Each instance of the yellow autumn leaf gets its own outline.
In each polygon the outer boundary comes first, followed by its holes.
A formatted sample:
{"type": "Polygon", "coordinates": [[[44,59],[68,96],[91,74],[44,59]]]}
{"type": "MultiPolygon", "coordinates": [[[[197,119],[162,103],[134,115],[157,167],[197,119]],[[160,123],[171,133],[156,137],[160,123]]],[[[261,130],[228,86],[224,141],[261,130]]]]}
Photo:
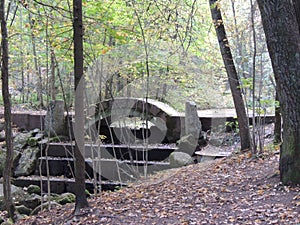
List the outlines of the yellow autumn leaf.
{"type": "Polygon", "coordinates": [[[261,189],[257,191],[257,194],[262,195],[264,192],[265,191],[261,189]]]}

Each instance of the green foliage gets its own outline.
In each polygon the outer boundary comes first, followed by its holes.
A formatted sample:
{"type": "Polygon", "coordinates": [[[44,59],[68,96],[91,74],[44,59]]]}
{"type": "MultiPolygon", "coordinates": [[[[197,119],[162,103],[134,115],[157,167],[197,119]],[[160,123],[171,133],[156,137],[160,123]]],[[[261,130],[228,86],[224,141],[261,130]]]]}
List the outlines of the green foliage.
{"type": "Polygon", "coordinates": [[[242,76],[241,80],[241,84],[240,88],[246,89],[253,90],[253,78],[251,77],[247,78],[243,78],[242,76]]]}
{"type": "MultiPolygon", "coordinates": [[[[113,95],[119,95],[117,84],[120,80],[125,84],[132,83],[131,90],[142,89],[142,84],[146,78],[146,52],[151,77],[158,77],[170,87],[177,87],[177,91],[167,90],[168,102],[178,109],[184,109],[183,102],[187,99],[193,99],[200,108],[215,108],[232,107],[231,95],[223,94],[227,91],[225,85],[226,75],[220,55],[216,37],[211,25],[211,18],[209,6],[205,0],[198,1],[186,0],[165,1],[161,0],[152,2],[148,0],[134,1],[93,1],[83,0],[84,42],[84,53],[85,67],[91,69],[97,62],[106,65],[107,72],[103,79],[112,76],[113,95]],[[175,102],[169,102],[173,97],[175,102]],[[137,80],[142,82],[133,82],[137,80]]],[[[35,40],[38,65],[42,72],[43,94],[45,101],[50,101],[51,83],[51,51],[55,57],[55,87],[58,99],[66,99],[68,107],[73,105],[73,86],[72,73],[73,69],[72,6],[70,2],[65,0],[44,1],[43,4],[31,0],[24,2],[14,2],[11,7],[16,10],[16,17],[11,12],[8,16],[8,24],[12,22],[10,28],[10,61],[11,85],[14,90],[20,90],[12,96],[13,104],[28,102],[34,106],[39,104],[37,94],[38,71],[35,71],[32,34],[35,40]]],[[[229,13],[225,15],[227,30],[232,31],[231,40],[235,55],[236,64],[240,74],[244,74],[241,80],[241,85],[247,96],[251,94],[252,82],[250,74],[251,64],[251,50],[248,36],[249,32],[243,16],[235,29],[233,20],[229,13]],[[242,35],[234,32],[241,31],[242,35]]],[[[272,72],[268,66],[256,68],[261,72],[263,81],[262,86],[266,89],[263,94],[272,93],[272,88],[268,79],[272,72]]],[[[243,5],[237,5],[237,15],[243,15],[250,9],[243,5]]],[[[218,7],[224,7],[228,13],[231,9],[223,2],[218,2],[218,7]]],[[[268,54],[262,53],[263,65],[267,65],[268,54]]],[[[102,88],[102,97],[107,91],[107,85],[102,88]]],[[[150,96],[157,98],[155,91],[150,96]]]]}
{"type": "Polygon", "coordinates": [[[233,121],[227,121],[225,122],[226,130],[229,129],[227,130],[233,131],[237,133],[239,133],[239,125],[237,120],[236,119],[233,121]]]}

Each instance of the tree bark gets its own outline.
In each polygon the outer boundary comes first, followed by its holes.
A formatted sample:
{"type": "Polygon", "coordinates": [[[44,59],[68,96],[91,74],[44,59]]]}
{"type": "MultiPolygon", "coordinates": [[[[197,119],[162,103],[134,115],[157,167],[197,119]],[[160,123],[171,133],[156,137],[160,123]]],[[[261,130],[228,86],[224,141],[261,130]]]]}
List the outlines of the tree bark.
{"type": "Polygon", "coordinates": [[[75,86],[75,122],[74,126],[75,140],[75,147],[74,151],[75,159],[75,193],[76,197],[75,208],[74,214],[78,214],[80,209],[88,207],[88,204],[85,192],[85,161],[84,154],[85,156],[84,141],[84,92],[83,59],[83,35],[82,12],[82,0],[73,0],[73,12],[74,48],[74,64],[75,86]]]}
{"type": "Polygon", "coordinates": [[[273,67],[283,121],[283,132],[280,159],[280,177],[283,184],[300,184],[300,99],[300,34],[296,11],[295,9],[299,7],[300,2],[294,0],[294,4],[289,0],[258,0],[260,10],[268,48],[273,67]]]}
{"type": "Polygon", "coordinates": [[[5,0],[0,0],[0,10],[1,32],[2,39],[1,42],[1,53],[2,57],[1,61],[2,89],[2,93],[4,105],[5,130],[5,138],[7,151],[6,152],[6,158],[5,165],[3,173],[3,191],[4,195],[5,207],[7,211],[10,218],[14,221],[14,216],[15,208],[12,200],[11,191],[11,178],[13,162],[13,151],[12,134],[11,111],[11,104],[9,90],[9,74],[8,65],[9,61],[8,44],[8,39],[7,41],[8,35],[7,28],[5,16],[5,0]]]}
{"type": "Polygon", "coordinates": [[[243,151],[247,150],[251,148],[251,141],[250,137],[249,124],[241,89],[239,79],[234,63],[231,51],[223,22],[221,12],[217,4],[218,0],[209,0],[212,17],[214,23],[223,60],[226,70],[228,78],[233,99],[237,115],[240,133],[241,143],[241,150],[243,151]]]}
{"type": "Polygon", "coordinates": [[[51,69],[50,86],[50,94],[51,100],[56,100],[56,96],[55,79],[55,71],[56,67],[54,51],[51,46],[50,56],[51,58],[51,66],[50,64],[51,69]]]}
{"type": "Polygon", "coordinates": [[[299,0],[293,0],[292,3],[293,1],[293,5],[295,12],[297,21],[299,30],[300,30],[300,5],[299,0]]]}
{"type": "Polygon", "coordinates": [[[275,106],[275,118],[274,135],[274,144],[278,144],[282,142],[281,133],[282,128],[281,123],[281,118],[280,105],[278,104],[279,102],[277,91],[276,90],[276,94],[275,101],[276,101],[275,106]]]}

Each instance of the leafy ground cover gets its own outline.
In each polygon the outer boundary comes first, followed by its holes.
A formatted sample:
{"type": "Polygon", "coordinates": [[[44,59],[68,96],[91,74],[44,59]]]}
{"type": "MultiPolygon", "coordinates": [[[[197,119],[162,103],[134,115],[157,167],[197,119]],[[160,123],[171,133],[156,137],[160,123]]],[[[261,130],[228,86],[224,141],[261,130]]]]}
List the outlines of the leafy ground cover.
{"type": "Polygon", "coordinates": [[[74,205],[60,206],[49,211],[45,211],[35,216],[21,220],[16,224],[127,224],[179,224],[183,225],[194,224],[300,224],[300,187],[291,187],[283,186],[279,180],[278,162],[279,154],[272,153],[259,158],[252,159],[249,154],[236,155],[229,158],[214,161],[161,172],[144,180],[114,192],[105,192],[89,200],[90,208],[83,210],[79,216],[72,216],[74,205]]]}

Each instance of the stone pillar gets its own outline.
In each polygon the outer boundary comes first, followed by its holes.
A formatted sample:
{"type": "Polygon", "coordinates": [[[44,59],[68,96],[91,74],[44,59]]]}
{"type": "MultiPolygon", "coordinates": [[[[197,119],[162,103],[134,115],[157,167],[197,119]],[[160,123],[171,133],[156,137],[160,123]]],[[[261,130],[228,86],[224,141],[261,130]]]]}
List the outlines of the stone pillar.
{"type": "Polygon", "coordinates": [[[56,100],[50,102],[47,109],[47,113],[45,119],[45,131],[46,135],[55,136],[64,135],[67,133],[65,124],[64,107],[64,101],[62,100],[56,100]]]}
{"type": "Polygon", "coordinates": [[[201,136],[202,127],[201,122],[198,116],[197,110],[197,106],[194,102],[190,101],[187,101],[185,107],[185,135],[191,135],[196,139],[198,140],[201,136]]]}
{"type": "Polygon", "coordinates": [[[199,143],[199,139],[203,139],[202,134],[201,129],[202,131],[202,126],[197,113],[197,107],[195,103],[190,101],[189,101],[187,102],[186,103],[185,114],[184,125],[185,129],[184,134],[177,143],[178,143],[178,151],[186,153],[191,156],[193,155],[199,143]]]}

